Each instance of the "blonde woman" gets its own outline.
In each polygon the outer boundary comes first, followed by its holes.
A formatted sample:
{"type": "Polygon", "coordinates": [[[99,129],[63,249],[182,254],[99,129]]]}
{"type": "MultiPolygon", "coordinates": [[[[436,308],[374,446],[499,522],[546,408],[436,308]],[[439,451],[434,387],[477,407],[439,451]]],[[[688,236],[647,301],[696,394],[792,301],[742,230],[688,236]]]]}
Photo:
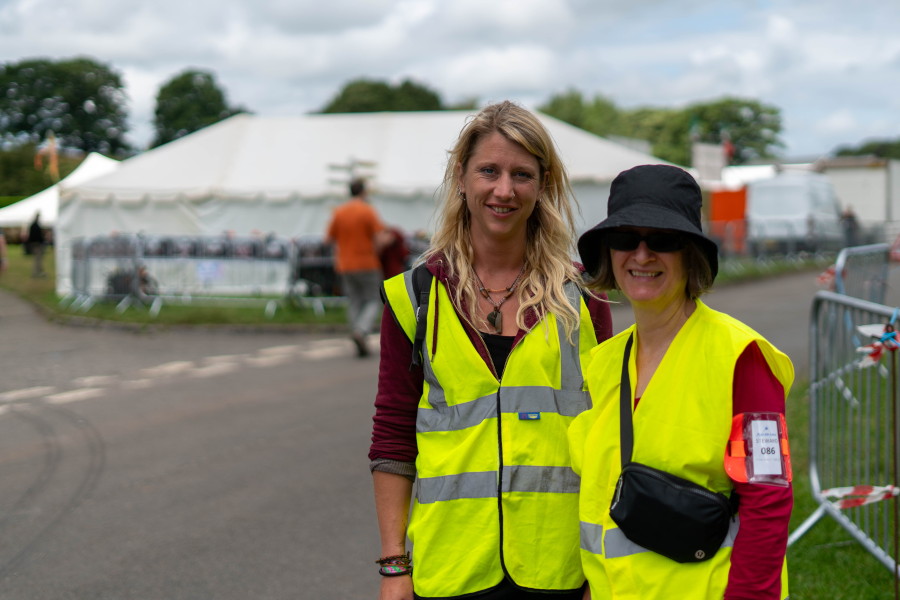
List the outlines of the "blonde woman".
{"type": "Polygon", "coordinates": [[[381,540],[381,600],[424,598],[580,598],[585,580],[579,563],[577,513],[578,479],[571,470],[565,432],[572,419],[590,406],[582,375],[591,348],[611,335],[610,311],[603,299],[583,293],[581,268],[572,262],[574,238],[573,201],[567,175],[547,130],[534,114],[509,101],[486,107],[466,124],[449,156],[444,183],[445,195],[437,231],[424,258],[425,280],[418,291],[413,270],[384,282],[385,314],[382,320],[380,373],[370,457],[381,540]],[[416,306],[427,296],[421,310],[422,342],[416,343],[416,306]],[[406,549],[407,535],[414,545],[411,556],[406,549]]]}

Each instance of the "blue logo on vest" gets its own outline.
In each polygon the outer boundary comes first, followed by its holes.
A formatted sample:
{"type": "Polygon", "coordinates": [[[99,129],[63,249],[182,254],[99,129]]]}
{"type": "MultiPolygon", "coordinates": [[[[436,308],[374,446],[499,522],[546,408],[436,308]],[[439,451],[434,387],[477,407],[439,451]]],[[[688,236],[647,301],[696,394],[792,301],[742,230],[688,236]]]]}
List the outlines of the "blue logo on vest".
{"type": "Polygon", "coordinates": [[[541,416],[541,412],[520,412],[518,414],[519,420],[540,420],[541,416]]]}

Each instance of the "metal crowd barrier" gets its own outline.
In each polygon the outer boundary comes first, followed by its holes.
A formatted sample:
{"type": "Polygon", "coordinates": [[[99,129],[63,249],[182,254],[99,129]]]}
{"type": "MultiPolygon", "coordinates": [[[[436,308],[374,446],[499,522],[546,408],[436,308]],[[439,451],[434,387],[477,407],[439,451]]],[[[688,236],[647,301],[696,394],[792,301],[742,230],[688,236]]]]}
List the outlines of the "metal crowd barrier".
{"type": "Polygon", "coordinates": [[[88,310],[97,300],[116,301],[120,310],[137,305],[149,306],[151,311],[158,312],[164,303],[263,302],[268,315],[274,313],[280,301],[286,299],[296,304],[312,306],[317,312],[323,312],[326,305],[345,303],[336,285],[330,247],[322,243],[321,238],[287,240],[275,237],[113,235],[75,239],[71,245],[71,264],[72,294],[66,299],[73,309],[88,310]]]}
{"type": "Polygon", "coordinates": [[[710,220],[704,224],[704,228],[718,242],[721,255],[726,258],[737,256],[750,256],[762,260],[767,260],[778,257],[791,257],[807,255],[833,255],[846,246],[861,246],[888,242],[884,224],[871,221],[861,222],[859,231],[851,236],[845,231],[820,231],[814,235],[810,235],[792,219],[771,219],[765,222],[750,223],[744,219],[732,220],[710,220]]]}
{"type": "Polygon", "coordinates": [[[885,350],[878,361],[867,358],[875,346],[859,349],[883,339],[889,347],[892,337],[888,325],[896,318],[895,309],[866,300],[822,290],[815,296],[811,311],[810,332],[810,417],[809,425],[810,473],[812,492],[819,507],[789,536],[788,545],[794,543],[824,516],[833,518],[868,551],[896,574],[900,537],[898,513],[898,413],[898,357],[895,351],[885,350]],[[859,327],[870,325],[872,331],[861,331],[859,327]],[[872,366],[862,366],[867,360],[872,366]]]}
{"type": "Polygon", "coordinates": [[[339,283],[339,279],[334,269],[334,246],[323,243],[321,236],[305,236],[292,240],[292,256],[290,280],[286,296],[289,301],[298,306],[311,306],[317,314],[322,314],[327,306],[346,302],[339,283]]]}
{"type": "Polygon", "coordinates": [[[886,295],[889,273],[889,255],[890,247],[886,244],[873,244],[868,245],[845,248],[839,253],[835,265],[835,292],[883,304],[886,295]]]}

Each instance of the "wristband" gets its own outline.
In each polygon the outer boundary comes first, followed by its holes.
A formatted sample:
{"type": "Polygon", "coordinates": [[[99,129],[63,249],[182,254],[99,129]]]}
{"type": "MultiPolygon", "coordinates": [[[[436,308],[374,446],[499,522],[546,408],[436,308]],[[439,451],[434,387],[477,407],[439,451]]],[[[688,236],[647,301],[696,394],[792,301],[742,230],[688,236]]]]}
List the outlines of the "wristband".
{"type": "Polygon", "coordinates": [[[412,566],[408,551],[406,554],[384,557],[374,561],[380,565],[379,574],[386,577],[392,577],[412,574],[412,566]]]}

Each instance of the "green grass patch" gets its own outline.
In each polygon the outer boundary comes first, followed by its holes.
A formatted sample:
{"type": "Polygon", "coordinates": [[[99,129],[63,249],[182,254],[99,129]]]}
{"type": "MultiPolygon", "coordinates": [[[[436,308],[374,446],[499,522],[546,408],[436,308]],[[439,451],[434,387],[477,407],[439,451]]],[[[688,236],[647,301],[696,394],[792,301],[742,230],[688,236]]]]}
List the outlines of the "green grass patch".
{"type": "Polygon", "coordinates": [[[824,269],[835,262],[835,256],[817,255],[804,255],[791,258],[775,258],[759,259],[746,257],[732,258],[720,262],[719,274],[716,279],[716,285],[722,285],[730,283],[769,277],[803,271],[818,269],[824,269]]]}

